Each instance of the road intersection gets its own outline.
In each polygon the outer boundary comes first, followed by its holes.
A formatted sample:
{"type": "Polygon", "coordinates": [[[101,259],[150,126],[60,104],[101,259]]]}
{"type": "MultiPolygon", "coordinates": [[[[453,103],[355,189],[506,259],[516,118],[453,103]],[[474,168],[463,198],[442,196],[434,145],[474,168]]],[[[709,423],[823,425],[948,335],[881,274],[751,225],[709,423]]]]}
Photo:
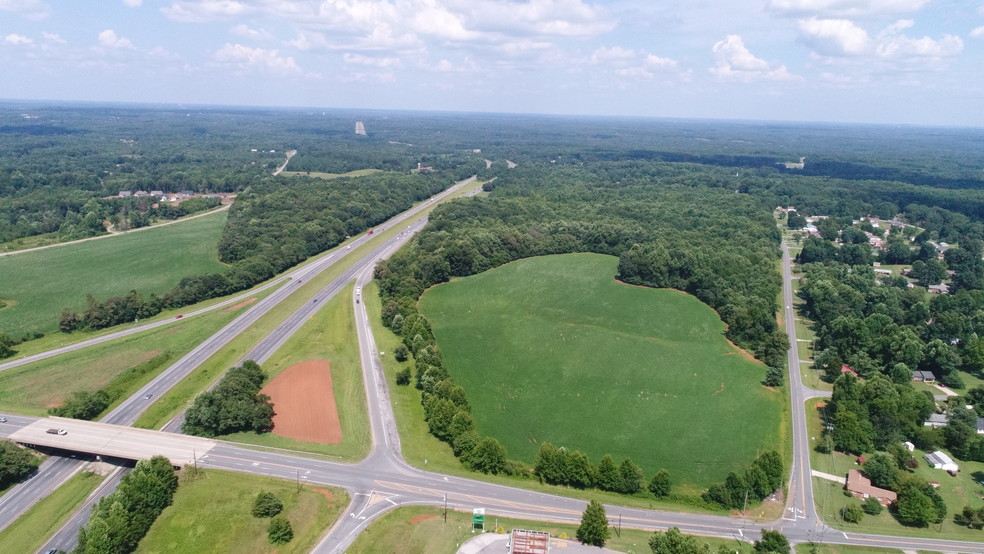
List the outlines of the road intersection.
{"type": "MultiPolygon", "coordinates": [[[[577,523],[587,503],[582,500],[430,472],[409,466],[400,454],[400,443],[388,391],[365,305],[352,295],[372,437],[370,456],[355,464],[344,464],[288,452],[257,449],[220,441],[206,454],[196,458],[196,465],[341,487],[348,491],[353,499],[345,513],[323,537],[313,551],[329,553],[343,552],[376,517],[402,505],[444,505],[458,509],[485,508],[488,515],[577,523]]],[[[686,533],[754,541],[761,528],[781,530],[792,542],[822,542],[944,552],[971,552],[984,554],[984,544],[935,539],[849,534],[828,527],[820,520],[814,504],[804,404],[808,398],[830,395],[804,386],[800,376],[794,323],[791,264],[787,245],[783,244],[783,278],[784,318],[789,341],[789,381],[793,428],[793,454],[786,509],[782,518],[771,522],[750,521],[736,517],[607,506],[609,517],[620,516],[623,526],[654,530],[677,527],[686,533]]],[[[354,279],[359,290],[371,279],[375,261],[394,252],[412,233],[403,234],[374,250],[320,291],[293,314],[246,357],[266,359],[326,300],[354,279]]],[[[40,477],[56,472],[78,471],[63,458],[50,458],[40,477]]],[[[110,413],[117,423],[128,424],[136,419],[132,407],[110,413]]],[[[167,390],[173,383],[163,381],[157,385],[149,384],[129,399],[135,402],[148,390],[167,390]]],[[[35,419],[12,415],[11,427],[28,425],[35,419]]],[[[14,490],[0,498],[0,525],[3,525],[7,499],[14,490]]],[[[0,436],[10,435],[9,429],[0,429],[0,436]]],[[[50,541],[48,546],[66,548],[50,541]]],[[[411,212],[402,217],[413,219],[411,212]]],[[[46,494],[41,489],[32,494],[46,494]]]]}

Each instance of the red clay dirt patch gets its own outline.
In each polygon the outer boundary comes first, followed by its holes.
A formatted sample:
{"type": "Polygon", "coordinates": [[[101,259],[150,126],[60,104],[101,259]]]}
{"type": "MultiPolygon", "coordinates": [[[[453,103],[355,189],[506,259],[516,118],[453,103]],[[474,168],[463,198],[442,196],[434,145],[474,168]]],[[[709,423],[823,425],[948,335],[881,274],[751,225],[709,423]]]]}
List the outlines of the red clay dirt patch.
{"type": "Polygon", "coordinates": [[[311,490],[316,493],[320,494],[326,498],[329,507],[333,507],[332,500],[333,497],[331,492],[325,489],[315,488],[311,490]]]}
{"type": "Polygon", "coordinates": [[[269,395],[274,405],[273,434],[296,440],[324,444],[337,444],[343,439],[333,393],[329,361],[325,360],[313,360],[296,364],[284,370],[262,389],[261,393],[269,395]]]}
{"type": "Polygon", "coordinates": [[[236,304],[226,309],[226,311],[234,311],[251,304],[258,299],[254,297],[244,301],[236,304]]]}
{"type": "Polygon", "coordinates": [[[410,524],[413,525],[425,520],[437,518],[439,516],[433,515],[421,514],[423,515],[417,515],[410,519],[410,524]]]}

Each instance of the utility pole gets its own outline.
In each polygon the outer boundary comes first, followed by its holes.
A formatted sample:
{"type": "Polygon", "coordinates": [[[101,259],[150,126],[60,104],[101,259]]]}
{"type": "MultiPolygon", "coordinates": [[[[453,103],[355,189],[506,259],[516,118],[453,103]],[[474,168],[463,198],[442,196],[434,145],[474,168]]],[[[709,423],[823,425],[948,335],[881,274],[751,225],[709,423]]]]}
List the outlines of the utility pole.
{"type": "Polygon", "coordinates": [[[301,487],[299,483],[299,468],[296,468],[296,479],[297,493],[299,494],[301,490],[301,487]]]}
{"type": "Polygon", "coordinates": [[[444,498],[444,522],[446,525],[447,519],[447,493],[445,493],[444,498]]]}

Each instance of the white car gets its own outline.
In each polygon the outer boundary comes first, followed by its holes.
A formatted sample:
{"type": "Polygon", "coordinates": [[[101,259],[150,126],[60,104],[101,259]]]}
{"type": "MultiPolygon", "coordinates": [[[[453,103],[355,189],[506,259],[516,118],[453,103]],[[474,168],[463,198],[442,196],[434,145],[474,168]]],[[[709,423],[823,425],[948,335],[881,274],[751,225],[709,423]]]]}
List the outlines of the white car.
{"type": "Polygon", "coordinates": [[[57,434],[60,435],[67,435],[68,431],[66,429],[60,428],[62,429],[58,429],[57,434]]]}

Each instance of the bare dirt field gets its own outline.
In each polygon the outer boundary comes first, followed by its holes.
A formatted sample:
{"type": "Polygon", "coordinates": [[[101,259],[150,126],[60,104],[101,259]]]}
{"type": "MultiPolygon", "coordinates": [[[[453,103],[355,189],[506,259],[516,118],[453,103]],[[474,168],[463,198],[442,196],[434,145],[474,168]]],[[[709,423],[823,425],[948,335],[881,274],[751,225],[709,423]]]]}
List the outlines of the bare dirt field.
{"type": "Polygon", "coordinates": [[[312,360],[293,365],[282,372],[263,388],[260,393],[269,395],[274,405],[273,434],[300,441],[324,444],[336,444],[341,442],[342,436],[332,385],[330,367],[328,360],[312,360]]]}

